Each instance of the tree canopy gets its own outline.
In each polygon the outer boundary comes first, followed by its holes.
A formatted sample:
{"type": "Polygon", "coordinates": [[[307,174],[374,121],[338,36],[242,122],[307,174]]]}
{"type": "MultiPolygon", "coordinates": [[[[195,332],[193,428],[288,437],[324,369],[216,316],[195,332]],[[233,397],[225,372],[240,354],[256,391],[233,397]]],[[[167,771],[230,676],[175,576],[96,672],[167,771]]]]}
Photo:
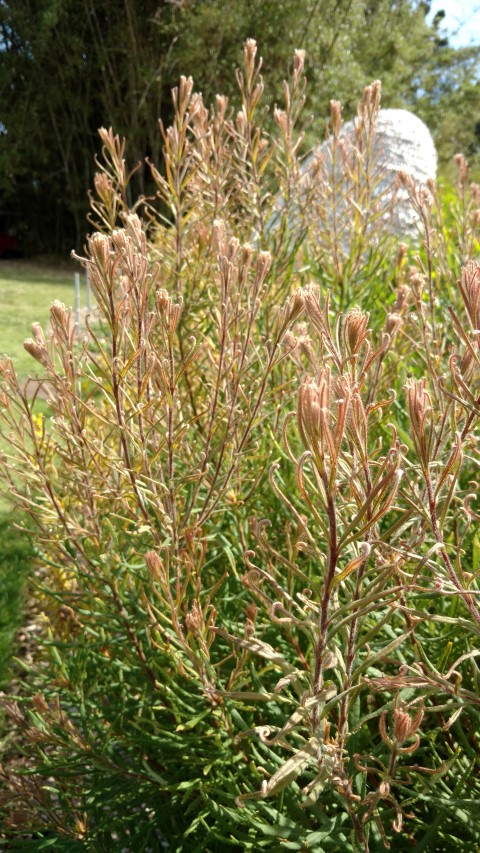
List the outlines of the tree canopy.
{"type": "MultiPolygon", "coordinates": [[[[264,78],[273,98],[281,99],[281,84],[295,47],[306,49],[309,81],[307,111],[314,116],[310,135],[322,139],[330,97],[343,101],[345,118],[350,118],[364,86],[378,78],[382,80],[384,106],[408,106],[428,122],[435,136],[444,163],[460,148],[476,163],[480,148],[480,97],[478,79],[478,48],[454,50],[439,33],[440,17],[427,24],[428,3],[415,0],[297,0],[184,0],[81,0],[0,0],[0,210],[15,210],[28,231],[31,250],[57,252],[82,244],[86,227],[87,193],[93,182],[95,152],[99,151],[98,127],[107,126],[127,138],[129,163],[161,160],[162,140],[157,119],[167,124],[171,115],[170,91],[181,74],[191,75],[208,104],[218,91],[229,96],[233,105],[237,97],[234,70],[240,63],[244,39],[254,37],[264,58],[264,78]]],[[[148,192],[148,170],[142,167],[136,175],[135,191],[148,192]]]]}

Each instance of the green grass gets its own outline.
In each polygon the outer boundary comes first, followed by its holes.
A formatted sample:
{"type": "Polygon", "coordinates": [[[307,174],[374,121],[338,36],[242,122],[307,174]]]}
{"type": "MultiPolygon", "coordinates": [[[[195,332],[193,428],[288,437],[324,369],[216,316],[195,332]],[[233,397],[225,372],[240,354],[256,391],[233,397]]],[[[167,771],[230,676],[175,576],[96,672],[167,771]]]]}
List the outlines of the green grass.
{"type": "MultiPolygon", "coordinates": [[[[66,262],[59,267],[40,263],[21,261],[0,261],[0,358],[5,354],[12,358],[19,377],[23,380],[37,372],[38,365],[24,349],[23,340],[30,336],[32,322],[39,321],[47,332],[48,327],[50,303],[57,298],[70,308],[74,299],[73,275],[75,266],[66,262]]],[[[29,571],[31,559],[31,545],[27,536],[21,533],[14,527],[9,504],[4,495],[0,483],[0,688],[5,686],[12,649],[12,639],[22,620],[22,603],[24,583],[29,571]]],[[[45,401],[38,400],[38,411],[46,412],[47,406],[45,401]]],[[[0,438],[0,451],[8,449],[5,439],[0,438]]]]}
{"type": "MultiPolygon", "coordinates": [[[[5,354],[12,358],[20,380],[36,374],[39,366],[23,347],[23,341],[31,335],[32,322],[39,321],[47,333],[49,320],[50,303],[57,298],[70,308],[74,300],[73,275],[76,267],[67,261],[55,266],[41,262],[17,261],[0,261],[0,358],[5,354]]],[[[0,515],[8,514],[9,507],[0,484],[0,515]]],[[[5,440],[0,437],[0,452],[7,449],[5,440]]],[[[40,408],[43,401],[39,401],[40,408]]]]}
{"type": "Polygon", "coordinates": [[[38,320],[47,330],[50,304],[53,300],[58,299],[68,307],[72,306],[74,301],[73,275],[76,267],[65,262],[60,269],[52,266],[24,261],[0,261],[0,357],[6,354],[13,359],[19,378],[26,379],[30,373],[36,374],[37,364],[23,348],[24,339],[31,336],[31,324],[38,320]]]}

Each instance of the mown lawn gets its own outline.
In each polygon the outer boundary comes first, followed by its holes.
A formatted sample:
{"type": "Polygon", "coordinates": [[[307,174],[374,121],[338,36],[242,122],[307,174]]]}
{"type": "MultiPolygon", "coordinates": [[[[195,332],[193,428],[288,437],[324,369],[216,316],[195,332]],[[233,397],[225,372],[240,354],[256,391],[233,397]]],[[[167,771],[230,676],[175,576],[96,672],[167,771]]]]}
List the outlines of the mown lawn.
{"type": "Polygon", "coordinates": [[[36,364],[23,347],[23,339],[30,336],[32,322],[39,321],[44,327],[48,327],[49,308],[52,301],[59,299],[68,307],[72,306],[74,301],[74,291],[73,276],[75,269],[73,262],[70,269],[67,261],[59,268],[48,265],[18,261],[0,261],[0,356],[6,354],[13,359],[18,375],[22,378],[26,378],[30,372],[36,373],[36,364]]]}
{"type": "MultiPolygon", "coordinates": [[[[32,323],[36,321],[40,322],[47,333],[49,320],[49,311],[51,302],[59,298],[68,308],[74,303],[74,290],[73,277],[75,266],[66,261],[57,266],[20,260],[13,261],[0,261],[0,358],[7,354],[12,359],[20,380],[24,380],[37,373],[38,365],[23,347],[23,341],[30,336],[32,323]]],[[[0,517],[9,511],[0,483],[0,517]]],[[[0,437],[0,453],[6,449],[5,440],[0,437]]]]}
{"type": "MultiPolygon", "coordinates": [[[[20,379],[26,379],[30,373],[36,374],[37,365],[24,349],[23,340],[31,335],[31,324],[37,320],[48,330],[49,306],[57,298],[70,308],[74,300],[73,274],[76,268],[66,262],[59,268],[49,265],[23,261],[0,261],[0,358],[5,354],[12,358],[20,379]]],[[[4,491],[0,483],[0,688],[5,687],[12,650],[12,641],[15,631],[21,626],[23,589],[31,561],[31,544],[27,536],[16,529],[4,491]]],[[[8,450],[8,442],[0,436],[0,452],[8,450]]],[[[38,401],[42,411],[46,406],[45,401],[38,401]]]]}

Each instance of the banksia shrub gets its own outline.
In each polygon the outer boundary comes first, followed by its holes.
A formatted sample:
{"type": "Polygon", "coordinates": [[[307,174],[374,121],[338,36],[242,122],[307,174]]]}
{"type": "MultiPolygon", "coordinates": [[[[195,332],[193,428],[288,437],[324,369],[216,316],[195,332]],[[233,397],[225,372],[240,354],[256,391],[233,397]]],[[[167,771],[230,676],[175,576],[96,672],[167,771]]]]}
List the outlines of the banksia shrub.
{"type": "Polygon", "coordinates": [[[84,257],[97,307],[79,335],[69,309],[53,302],[49,330],[35,324],[26,345],[38,372],[22,386],[9,359],[1,361],[2,431],[11,448],[2,458],[3,475],[16,506],[25,512],[38,554],[30,605],[42,627],[33,663],[16,694],[1,700],[11,726],[2,770],[4,835],[12,849],[177,850],[374,850],[416,842],[423,849],[444,849],[476,838],[478,679],[476,642],[480,633],[476,472],[478,467],[480,266],[464,253],[478,251],[478,190],[468,188],[465,161],[459,161],[459,201],[446,222],[439,191],[400,177],[418,218],[419,241],[399,244],[390,226],[393,198],[370,194],[382,176],[380,159],[368,157],[379,106],[379,84],[366,89],[353,148],[342,143],[340,105],[331,103],[331,143],[308,171],[302,169],[303,52],[297,50],[283,101],[268,124],[262,105],[263,85],[254,41],[248,41],[238,80],[242,107],[235,116],[221,96],[209,111],[184,77],[174,95],[174,122],[163,134],[165,163],[151,166],[158,196],[130,205],[124,141],[103,130],[104,162],[92,198],[92,232],[84,257]],[[33,407],[40,392],[49,399],[49,415],[39,420],[33,407]]]}

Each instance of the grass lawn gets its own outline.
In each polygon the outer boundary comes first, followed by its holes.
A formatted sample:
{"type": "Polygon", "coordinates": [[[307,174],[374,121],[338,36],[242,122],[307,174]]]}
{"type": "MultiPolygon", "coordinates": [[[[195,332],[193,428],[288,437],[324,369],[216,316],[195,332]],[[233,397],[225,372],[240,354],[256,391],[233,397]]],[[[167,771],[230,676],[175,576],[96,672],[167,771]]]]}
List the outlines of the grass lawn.
{"type": "MultiPolygon", "coordinates": [[[[38,365],[23,347],[24,338],[30,337],[32,322],[39,321],[47,332],[50,303],[57,298],[70,308],[74,300],[73,275],[76,267],[67,261],[59,266],[23,261],[0,261],[0,357],[6,354],[12,358],[20,379],[26,379],[30,372],[35,375],[38,365]]],[[[11,645],[15,630],[21,625],[23,586],[29,570],[31,559],[31,544],[27,536],[13,527],[9,504],[3,494],[0,482],[0,688],[5,686],[12,649],[11,645]]],[[[44,400],[38,400],[39,411],[48,407],[44,400]]],[[[0,451],[7,449],[5,440],[0,437],[0,451]]]]}
{"type": "Polygon", "coordinates": [[[18,375],[26,379],[30,371],[35,375],[37,364],[23,348],[24,339],[31,336],[31,324],[38,320],[46,330],[48,326],[49,310],[51,302],[58,298],[68,307],[72,306],[74,301],[73,273],[78,267],[66,261],[60,268],[49,265],[18,260],[14,261],[0,261],[0,357],[6,354],[13,359],[18,375]]]}
{"type": "MultiPolygon", "coordinates": [[[[67,260],[55,266],[40,262],[18,260],[12,261],[0,261],[0,358],[5,354],[11,357],[20,379],[26,379],[30,373],[34,376],[39,366],[31,356],[24,350],[23,341],[31,335],[31,324],[39,320],[47,333],[49,318],[49,310],[51,302],[59,298],[68,308],[72,305],[74,298],[73,276],[76,266],[67,260]]],[[[0,515],[4,516],[8,511],[9,507],[2,494],[2,488],[0,483],[0,515]]],[[[0,451],[5,449],[5,442],[0,436],[0,451]]]]}

